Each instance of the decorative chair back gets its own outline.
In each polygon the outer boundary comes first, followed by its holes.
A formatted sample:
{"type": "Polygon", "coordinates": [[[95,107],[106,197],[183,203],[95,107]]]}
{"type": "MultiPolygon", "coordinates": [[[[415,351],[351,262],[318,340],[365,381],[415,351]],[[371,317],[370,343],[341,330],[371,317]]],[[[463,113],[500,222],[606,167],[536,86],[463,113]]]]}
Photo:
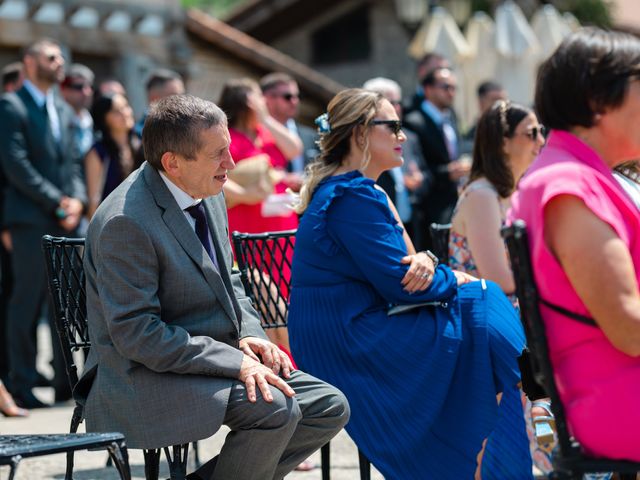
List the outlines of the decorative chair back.
{"type": "Polygon", "coordinates": [[[445,224],[432,223],[429,228],[434,251],[432,252],[437,256],[441,263],[447,265],[449,260],[449,240],[451,227],[451,223],[445,224]]]}
{"type": "Polygon", "coordinates": [[[250,297],[261,316],[263,328],[267,329],[287,326],[288,306],[288,301],[291,284],[291,266],[296,230],[253,234],[236,232],[232,234],[236,258],[245,290],[250,297]]]}
{"type": "Polygon", "coordinates": [[[640,471],[640,463],[613,460],[604,458],[596,459],[585,455],[579,443],[571,436],[563,408],[553,374],[545,328],[539,309],[540,300],[536,285],[530,256],[526,225],[523,220],[515,220],[512,225],[503,228],[501,232],[508,249],[516,286],[516,292],[519,302],[520,312],[529,346],[530,353],[529,357],[536,382],[543,385],[551,399],[551,406],[555,419],[559,448],[554,454],[553,461],[555,472],[553,478],[562,478],[581,479],[583,473],[602,472],[618,472],[621,479],[635,479],[635,473],[640,471]]]}

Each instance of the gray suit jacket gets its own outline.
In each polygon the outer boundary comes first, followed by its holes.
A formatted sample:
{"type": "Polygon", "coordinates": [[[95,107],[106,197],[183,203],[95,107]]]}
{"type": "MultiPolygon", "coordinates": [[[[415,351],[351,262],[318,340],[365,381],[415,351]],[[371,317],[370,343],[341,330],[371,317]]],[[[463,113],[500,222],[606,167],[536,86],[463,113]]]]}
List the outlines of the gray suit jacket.
{"type": "Polygon", "coordinates": [[[4,94],[0,98],[0,159],[3,173],[6,177],[6,186],[4,206],[4,221],[6,225],[26,225],[42,227],[51,231],[57,227],[57,220],[53,214],[63,195],[74,197],[86,204],[86,191],[80,163],[82,159],[72,157],[74,149],[72,131],[72,123],[73,111],[61,100],[56,97],[56,108],[60,122],[61,141],[56,143],[48,127],[48,118],[42,109],[38,107],[27,89],[23,87],[15,93],[4,94]]]}
{"type": "Polygon", "coordinates": [[[232,383],[238,375],[243,355],[237,347],[239,339],[248,336],[266,337],[260,325],[257,314],[246,296],[237,271],[232,272],[233,257],[229,242],[225,203],[222,195],[203,200],[220,268],[218,272],[157,171],[146,162],[111,194],[99,207],[89,226],[86,243],[85,262],[89,330],[92,346],[85,370],[76,392],[80,398],[88,393],[85,408],[88,431],[121,431],[131,448],[155,448],[194,441],[213,435],[222,424],[232,383]]]}

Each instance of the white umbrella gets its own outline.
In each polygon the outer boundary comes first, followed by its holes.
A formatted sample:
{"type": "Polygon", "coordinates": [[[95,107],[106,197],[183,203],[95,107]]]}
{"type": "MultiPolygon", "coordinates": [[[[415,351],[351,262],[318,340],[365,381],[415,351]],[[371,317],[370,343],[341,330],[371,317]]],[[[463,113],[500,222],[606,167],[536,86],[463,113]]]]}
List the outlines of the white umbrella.
{"type": "Polygon", "coordinates": [[[532,17],[531,26],[539,41],[541,48],[539,59],[541,61],[551,55],[562,41],[571,31],[567,23],[553,5],[547,4],[540,8],[532,17]]]}
{"type": "Polygon", "coordinates": [[[414,37],[409,47],[409,55],[417,60],[428,52],[436,52],[447,57],[458,74],[458,92],[455,99],[454,109],[459,113],[463,111],[465,105],[472,101],[465,96],[464,77],[461,73],[463,64],[470,56],[469,46],[453,18],[446,9],[437,6],[426,18],[414,37]]]}
{"type": "Polygon", "coordinates": [[[476,12],[468,22],[465,34],[471,55],[467,62],[463,66],[463,71],[466,102],[463,111],[459,112],[464,119],[467,125],[471,124],[478,114],[478,104],[476,100],[477,96],[476,92],[478,87],[483,81],[495,79],[497,62],[498,60],[495,47],[496,41],[495,23],[490,16],[483,12],[476,12]]]}
{"type": "Polygon", "coordinates": [[[531,105],[533,98],[536,66],[541,48],[537,38],[527,21],[521,9],[513,1],[509,0],[498,7],[495,14],[496,32],[496,48],[499,55],[496,78],[504,85],[511,99],[525,105],[531,105]]]}
{"type": "Polygon", "coordinates": [[[410,56],[416,59],[421,58],[426,52],[437,52],[455,63],[462,61],[469,55],[469,47],[465,39],[451,15],[443,7],[437,7],[426,17],[424,22],[418,30],[411,43],[408,51],[410,56]]]}

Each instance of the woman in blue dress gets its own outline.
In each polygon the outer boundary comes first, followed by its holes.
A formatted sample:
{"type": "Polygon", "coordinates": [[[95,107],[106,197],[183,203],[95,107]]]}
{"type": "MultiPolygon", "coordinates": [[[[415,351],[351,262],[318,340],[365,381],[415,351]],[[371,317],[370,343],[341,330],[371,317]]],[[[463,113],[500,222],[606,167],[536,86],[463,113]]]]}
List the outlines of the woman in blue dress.
{"type": "MultiPolygon", "coordinates": [[[[514,392],[520,380],[517,359],[524,347],[524,333],[513,308],[497,285],[477,280],[443,266],[434,267],[429,255],[415,252],[384,192],[373,185],[380,172],[401,165],[403,135],[394,107],[379,94],[352,88],[337,94],[320,122],[321,154],[310,166],[298,209],[303,215],[295,241],[289,316],[289,329],[293,356],[301,368],[341,389],[350,401],[352,415],[346,431],[386,479],[518,479],[531,478],[531,463],[523,421],[507,442],[503,436],[492,442],[491,433],[499,422],[512,420],[501,414],[503,392],[514,392]],[[501,458],[501,471],[485,471],[478,465],[487,439],[484,455],[501,458]],[[409,310],[389,316],[391,305],[414,305],[409,310]]],[[[517,395],[504,395],[505,399],[517,399],[517,395]]]]}

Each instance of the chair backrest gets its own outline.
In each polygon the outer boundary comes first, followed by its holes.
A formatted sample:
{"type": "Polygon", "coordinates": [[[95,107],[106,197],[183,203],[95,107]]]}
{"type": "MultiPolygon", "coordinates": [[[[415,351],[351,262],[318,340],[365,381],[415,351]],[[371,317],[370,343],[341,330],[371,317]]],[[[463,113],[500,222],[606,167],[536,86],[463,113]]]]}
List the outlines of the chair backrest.
{"type": "Polygon", "coordinates": [[[73,352],[81,350],[89,351],[90,341],[88,335],[88,328],[86,302],[85,279],[83,264],[83,258],[85,242],[84,238],[76,238],[54,237],[45,235],[42,240],[42,247],[44,252],[49,289],[53,307],[56,328],[64,356],[69,381],[73,389],[78,380],[78,370],[73,357],[73,352]]]}
{"type": "Polygon", "coordinates": [[[437,256],[441,263],[447,265],[449,260],[449,240],[451,227],[451,223],[445,224],[432,223],[429,228],[433,247],[433,253],[437,256]]]}
{"type": "Polygon", "coordinates": [[[291,263],[295,239],[296,230],[254,234],[235,232],[232,235],[237,263],[247,295],[252,299],[256,309],[261,315],[263,328],[273,328],[287,326],[289,295],[291,280],[291,263]]]}
{"type": "Polygon", "coordinates": [[[529,249],[525,221],[517,220],[510,226],[504,227],[501,232],[508,249],[516,286],[516,293],[519,303],[522,320],[528,342],[530,353],[529,358],[536,381],[545,387],[547,393],[550,397],[556,425],[560,452],[563,457],[576,456],[581,454],[579,444],[572,439],[567,426],[565,413],[558,392],[549,355],[549,351],[544,324],[540,315],[539,306],[539,297],[535,283],[529,249]]]}

